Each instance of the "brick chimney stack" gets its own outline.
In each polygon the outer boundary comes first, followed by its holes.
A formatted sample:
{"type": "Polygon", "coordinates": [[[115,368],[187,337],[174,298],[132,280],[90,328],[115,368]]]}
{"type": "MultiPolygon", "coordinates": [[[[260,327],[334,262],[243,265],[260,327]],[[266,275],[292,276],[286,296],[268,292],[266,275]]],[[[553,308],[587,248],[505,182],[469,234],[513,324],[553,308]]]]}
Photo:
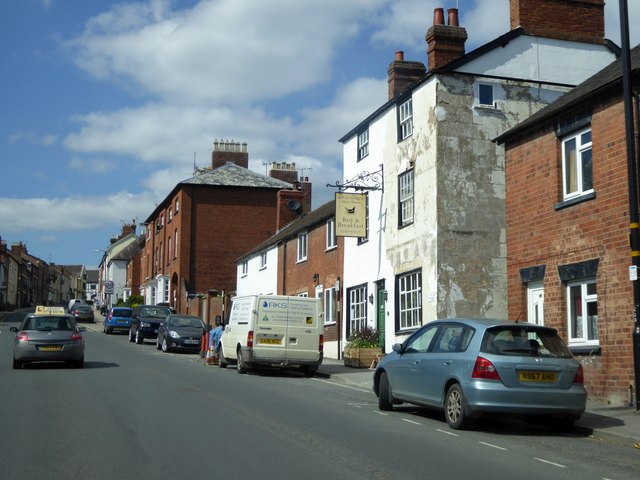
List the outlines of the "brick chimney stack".
{"type": "Polygon", "coordinates": [[[122,230],[122,234],[120,238],[123,238],[131,234],[136,234],[136,228],[137,228],[135,220],[136,219],[132,220],[131,224],[123,224],[122,230]]]}
{"type": "Polygon", "coordinates": [[[221,166],[227,163],[233,163],[244,168],[248,168],[248,159],[247,144],[233,141],[225,140],[226,141],[216,139],[213,144],[212,159],[212,170],[221,166]]]}
{"type": "Polygon", "coordinates": [[[308,213],[311,209],[312,199],[312,185],[307,176],[299,178],[295,163],[281,163],[273,162],[269,172],[269,176],[289,183],[293,186],[292,190],[281,190],[278,195],[279,210],[277,223],[280,228],[295,218],[300,214],[308,213]],[[284,211],[281,213],[280,197],[287,200],[285,207],[288,201],[293,200],[299,201],[300,205],[298,212],[284,211]],[[284,224],[281,224],[280,215],[284,219],[289,218],[284,224]]]}
{"type": "Polygon", "coordinates": [[[510,16],[511,30],[521,27],[529,34],[549,38],[598,44],[605,44],[604,29],[604,0],[538,0],[534,2],[530,0],[510,0],[510,16]]]}
{"type": "Polygon", "coordinates": [[[388,66],[388,99],[390,100],[404,92],[409,86],[425,75],[426,71],[425,65],[420,62],[404,60],[404,52],[398,50],[395,55],[395,60],[388,66]]]}
{"type": "Polygon", "coordinates": [[[427,43],[428,69],[431,71],[442,67],[464,55],[467,36],[466,30],[459,26],[458,15],[458,9],[454,8],[448,10],[448,25],[444,25],[444,12],[443,8],[435,8],[434,13],[433,26],[429,28],[426,34],[425,39],[427,43]]]}

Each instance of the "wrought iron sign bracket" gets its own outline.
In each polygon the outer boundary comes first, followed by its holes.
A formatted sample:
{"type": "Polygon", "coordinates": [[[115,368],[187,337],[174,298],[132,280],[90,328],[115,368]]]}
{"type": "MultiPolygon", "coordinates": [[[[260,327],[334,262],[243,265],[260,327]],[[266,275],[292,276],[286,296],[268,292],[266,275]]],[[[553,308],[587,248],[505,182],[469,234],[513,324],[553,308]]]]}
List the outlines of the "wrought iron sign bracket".
{"type": "Polygon", "coordinates": [[[335,184],[326,184],[327,187],[337,188],[341,191],[348,189],[352,189],[358,191],[380,191],[384,192],[384,178],[383,165],[380,165],[380,170],[373,172],[362,172],[353,178],[342,183],[336,180],[335,184]]]}

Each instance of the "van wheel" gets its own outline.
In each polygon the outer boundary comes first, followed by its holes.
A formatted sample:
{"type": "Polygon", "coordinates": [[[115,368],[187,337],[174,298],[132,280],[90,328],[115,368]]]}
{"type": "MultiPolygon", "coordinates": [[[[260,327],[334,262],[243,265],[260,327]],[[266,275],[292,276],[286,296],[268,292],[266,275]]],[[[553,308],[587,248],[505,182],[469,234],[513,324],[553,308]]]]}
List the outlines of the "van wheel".
{"type": "Polygon", "coordinates": [[[144,339],[140,333],[139,328],[136,332],[135,337],[135,343],[138,344],[143,344],[144,340],[144,339]]]}
{"type": "Polygon", "coordinates": [[[247,370],[243,362],[242,352],[240,348],[237,351],[237,370],[239,374],[243,374],[247,372],[247,370]]]}
{"type": "Polygon", "coordinates": [[[135,337],[132,329],[130,329],[129,332],[129,342],[133,343],[135,341],[135,337]]]}
{"type": "Polygon", "coordinates": [[[305,377],[309,378],[313,377],[316,373],[319,367],[315,366],[308,366],[308,365],[302,367],[303,372],[305,377]]]}
{"type": "Polygon", "coordinates": [[[228,365],[228,363],[224,356],[222,355],[222,351],[221,349],[218,353],[218,367],[221,368],[226,368],[228,365]]]}
{"type": "Polygon", "coordinates": [[[383,371],[380,376],[379,383],[378,400],[379,406],[379,410],[384,411],[391,411],[393,408],[392,396],[391,389],[386,372],[383,371]]]}

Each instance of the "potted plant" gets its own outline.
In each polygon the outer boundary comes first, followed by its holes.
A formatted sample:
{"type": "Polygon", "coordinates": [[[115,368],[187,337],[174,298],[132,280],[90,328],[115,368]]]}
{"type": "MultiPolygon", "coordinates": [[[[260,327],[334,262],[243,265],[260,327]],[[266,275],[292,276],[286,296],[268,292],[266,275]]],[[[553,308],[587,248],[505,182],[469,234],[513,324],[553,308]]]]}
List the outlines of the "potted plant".
{"type": "Polygon", "coordinates": [[[356,368],[371,368],[383,354],[383,350],[379,345],[379,333],[368,325],[351,334],[348,338],[343,354],[344,365],[356,368]]]}

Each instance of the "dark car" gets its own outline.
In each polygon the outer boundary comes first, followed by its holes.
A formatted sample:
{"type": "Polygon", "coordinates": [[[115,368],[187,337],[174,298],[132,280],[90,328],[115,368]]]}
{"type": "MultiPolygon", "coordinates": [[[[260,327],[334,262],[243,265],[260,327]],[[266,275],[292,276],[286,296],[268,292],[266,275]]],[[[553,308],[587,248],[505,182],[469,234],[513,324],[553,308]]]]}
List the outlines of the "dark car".
{"type": "Polygon", "coordinates": [[[414,333],[401,344],[394,345],[392,351],[379,362],[374,375],[374,391],[378,397],[380,410],[391,410],[395,404],[404,402],[443,410],[450,428],[458,429],[466,427],[472,419],[483,414],[516,415],[540,415],[555,417],[554,425],[569,429],[585,410],[587,394],[584,386],[583,369],[559,336],[555,329],[528,323],[517,323],[492,320],[454,319],[438,320],[428,323],[414,333]]]}
{"type": "Polygon", "coordinates": [[[174,314],[168,316],[164,322],[160,325],[156,342],[157,348],[165,352],[169,352],[175,350],[189,351],[195,353],[200,352],[202,338],[205,326],[199,317],[188,315],[180,315],[174,314]]]}
{"type": "Polygon", "coordinates": [[[78,322],[95,322],[94,313],[92,307],[86,304],[76,302],[71,308],[69,312],[74,318],[78,322]]]}
{"type": "Polygon", "coordinates": [[[21,369],[24,364],[30,362],[68,362],[80,369],[84,366],[84,353],[85,347],[83,335],[84,327],[79,327],[72,316],[64,313],[64,307],[38,307],[35,314],[27,314],[19,327],[11,327],[9,330],[16,333],[13,350],[13,369],[21,369]]]}
{"type": "Polygon", "coordinates": [[[169,307],[157,305],[139,305],[134,308],[131,319],[131,325],[129,331],[129,341],[139,344],[143,343],[145,339],[156,339],[157,337],[160,324],[165,321],[166,317],[172,313],[169,307]]]}
{"type": "Polygon", "coordinates": [[[129,331],[131,326],[132,308],[128,307],[113,307],[104,318],[103,325],[103,331],[105,334],[109,334],[115,331],[129,331]]]}

